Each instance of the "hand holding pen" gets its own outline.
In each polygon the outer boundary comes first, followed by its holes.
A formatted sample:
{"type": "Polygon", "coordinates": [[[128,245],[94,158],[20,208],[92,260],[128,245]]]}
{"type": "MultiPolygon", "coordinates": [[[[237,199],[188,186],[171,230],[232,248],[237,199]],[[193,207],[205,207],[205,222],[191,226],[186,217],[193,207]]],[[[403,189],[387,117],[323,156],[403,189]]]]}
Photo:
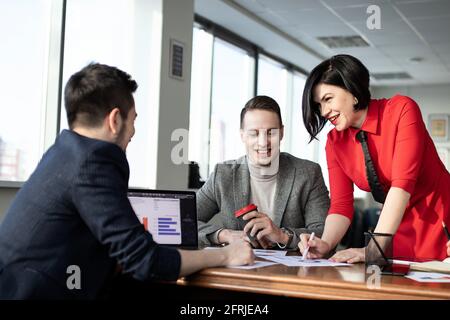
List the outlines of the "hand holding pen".
{"type": "MultiPolygon", "coordinates": [[[[302,257],[302,260],[306,260],[306,258],[310,248],[310,246],[308,245],[305,250],[302,257]]],[[[315,234],[313,231],[310,237],[308,242],[314,240],[315,234]]]]}
{"type": "Polygon", "coordinates": [[[323,258],[328,255],[331,249],[329,244],[318,237],[308,234],[304,233],[300,235],[300,240],[298,244],[298,247],[303,256],[307,259],[314,259],[323,258]],[[309,247],[308,251],[305,250],[309,247]]]}

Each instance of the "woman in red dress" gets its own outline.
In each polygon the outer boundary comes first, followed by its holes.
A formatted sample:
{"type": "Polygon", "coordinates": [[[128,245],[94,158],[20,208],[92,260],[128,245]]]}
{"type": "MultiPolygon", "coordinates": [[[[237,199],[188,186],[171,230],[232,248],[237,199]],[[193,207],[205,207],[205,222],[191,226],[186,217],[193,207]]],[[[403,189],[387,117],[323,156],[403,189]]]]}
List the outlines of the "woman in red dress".
{"type": "MultiPolygon", "coordinates": [[[[340,241],[350,225],[353,214],[353,183],[363,190],[371,191],[367,176],[363,149],[356,135],[361,130],[366,132],[368,148],[382,190],[385,195],[384,203],[375,232],[394,234],[394,256],[398,258],[419,260],[432,259],[443,259],[450,254],[450,244],[442,228],[442,222],[450,226],[450,175],[438,155],[436,149],[423,121],[420,110],[415,101],[408,97],[398,95],[388,99],[372,100],[369,89],[369,72],[359,60],[349,55],[337,55],[323,62],[313,69],[306,82],[303,97],[303,119],[307,130],[313,140],[329,120],[335,127],[327,136],[326,152],[329,174],[331,203],[322,238],[309,239],[309,235],[302,235],[299,247],[302,253],[307,246],[311,246],[307,257],[317,258],[326,256],[340,241]]],[[[353,263],[364,261],[364,248],[350,248],[336,253],[331,259],[336,261],[353,263]]]]}

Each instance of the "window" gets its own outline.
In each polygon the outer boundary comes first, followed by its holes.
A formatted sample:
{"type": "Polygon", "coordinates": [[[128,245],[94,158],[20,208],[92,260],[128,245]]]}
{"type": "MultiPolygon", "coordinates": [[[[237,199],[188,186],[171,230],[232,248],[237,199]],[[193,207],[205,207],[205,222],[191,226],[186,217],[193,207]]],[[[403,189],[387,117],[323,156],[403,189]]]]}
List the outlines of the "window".
{"type": "Polygon", "coordinates": [[[325,181],[325,183],[329,191],[329,179],[327,163],[326,157],[326,153],[325,149],[327,140],[327,135],[333,128],[333,127],[330,122],[327,122],[322,130],[317,136],[318,142],[316,139],[317,149],[318,147],[317,157],[315,161],[318,162],[322,169],[322,173],[325,181]]]}
{"type": "Polygon", "coordinates": [[[283,123],[286,119],[287,113],[288,78],[289,74],[286,68],[281,64],[261,54],[259,57],[258,66],[258,78],[257,95],[265,95],[274,99],[280,106],[283,123]]]}
{"type": "MultiPolygon", "coordinates": [[[[325,149],[327,134],[334,127],[327,123],[316,139],[309,143],[310,137],[303,124],[302,109],[302,98],[306,77],[297,67],[272,57],[245,40],[228,33],[224,38],[234,43],[222,40],[224,30],[216,31],[215,27],[208,31],[203,30],[198,26],[194,27],[191,93],[190,129],[189,138],[189,159],[199,163],[202,178],[206,179],[213,170],[216,163],[237,158],[245,154],[245,149],[240,139],[240,111],[248,100],[254,96],[254,86],[257,85],[257,95],[269,95],[278,102],[285,127],[281,150],[292,154],[297,157],[313,161],[321,166],[325,182],[329,189],[329,183],[325,149]],[[258,67],[256,75],[254,56],[257,50],[261,51],[258,56],[258,67]],[[257,84],[255,84],[255,73],[257,78],[257,84]]],[[[364,192],[355,187],[355,197],[360,198],[366,196],[364,192]]],[[[203,27],[208,28],[208,22],[203,27]]],[[[198,23],[203,24],[200,18],[198,23]]]]}
{"type": "Polygon", "coordinates": [[[210,138],[209,163],[209,171],[212,172],[216,163],[226,160],[235,159],[245,154],[245,149],[243,145],[240,141],[240,111],[248,100],[253,96],[254,59],[245,50],[215,37],[214,44],[211,105],[210,138]]]}
{"type": "Polygon", "coordinates": [[[292,111],[290,121],[286,121],[286,125],[289,125],[291,134],[290,139],[290,147],[289,149],[292,154],[297,157],[313,161],[317,161],[318,142],[315,140],[308,144],[310,137],[303,123],[302,108],[302,98],[306,77],[298,73],[294,72],[292,78],[292,111]]]}
{"type": "MultiPolygon", "coordinates": [[[[204,25],[200,23],[194,27],[192,63],[190,120],[189,141],[189,160],[199,162],[202,179],[206,179],[216,163],[240,157],[245,154],[245,148],[241,141],[239,132],[240,126],[240,111],[248,100],[254,96],[255,78],[255,65],[256,47],[240,39],[227,34],[222,38],[224,30],[220,30],[216,35],[217,28],[207,32],[203,28],[208,28],[208,22],[204,25]]],[[[301,113],[301,100],[305,80],[305,76],[295,71],[293,66],[288,66],[260,52],[258,59],[257,86],[257,95],[267,95],[275,99],[280,106],[282,116],[285,129],[281,150],[291,153],[299,157],[317,161],[318,157],[317,143],[307,144],[308,136],[302,122],[301,113]]]]}
{"type": "Polygon", "coordinates": [[[210,112],[211,83],[212,63],[213,37],[211,34],[199,28],[195,27],[193,33],[192,63],[191,80],[190,116],[189,127],[189,160],[196,161],[199,165],[201,178],[205,180],[208,175],[209,151],[209,134],[210,112]]]}
{"type": "Polygon", "coordinates": [[[2,41],[2,48],[0,52],[0,68],[2,72],[0,79],[1,97],[0,116],[0,181],[25,181],[29,176],[36,166],[45,148],[45,128],[46,118],[47,80],[49,65],[50,29],[52,13],[52,2],[43,0],[24,0],[20,1],[0,1],[0,37],[2,41]]]}
{"type": "MultiPolygon", "coordinates": [[[[189,147],[189,159],[199,163],[202,178],[206,179],[213,170],[216,163],[237,158],[245,154],[245,149],[240,140],[240,111],[248,100],[254,96],[254,86],[257,85],[257,95],[268,95],[278,102],[285,127],[281,150],[292,154],[297,157],[313,161],[321,166],[325,182],[329,190],[329,183],[325,149],[327,134],[334,127],[327,123],[316,139],[309,143],[310,137],[303,124],[302,107],[302,98],[306,77],[297,67],[269,55],[249,42],[223,30],[218,26],[214,27],[212,23],[200,18],[196,19],[199,24],[194,27],[190,114],[189,147]],[[257,51],[259,52],[257,74],[254,65],[257,51]],[[258,81],[255,85],[255,75],[258,81]]],[[[361,198],[365,196],[364,192],[355,187],[355,198],[361,198]]]]}
{"type": "Polygon", "coordinates": [[[286,68],[281,64],[261,54],[259,55],[258,70],[258,84],[257,95],[265,95],[274,99],[279,105],[282,118],[285,128],[284,137],[280,144],[280,151],[289,151],[289,135],[291,128],[286,123],[288,116],[287,114],[290,109],[291,105],[287,105],[288,101],[288,83],[290,75],[286,68]]]}
{"type": "MultiPolygon", "coordinates": [[[[96,62],[115,66],[129,73],[137,82],[139,87],[134,96],[138,116],[135,123],[136,133],[127,149],[127,157],[130,164],[130,186],[153,188],[156,182],[156,159],[159,87],[162,23],[161,0],[68,0],[67,4],[63,78],[64,86],[70,76],[91,62],[96,62]]],[[[65,109],[61,110],[61,129],[67,128],[65,109]]]]}

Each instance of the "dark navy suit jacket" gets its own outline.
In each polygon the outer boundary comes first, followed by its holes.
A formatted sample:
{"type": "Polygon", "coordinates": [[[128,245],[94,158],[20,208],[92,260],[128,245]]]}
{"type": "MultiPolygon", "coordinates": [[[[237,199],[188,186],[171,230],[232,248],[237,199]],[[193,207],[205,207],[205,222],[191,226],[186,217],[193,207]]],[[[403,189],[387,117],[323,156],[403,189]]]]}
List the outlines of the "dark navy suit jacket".
{"type": "Polygon", "coordinates": [[[118,263],[124,272],[141,281],[153,279],[175,280],[179,274],[181,261],[179,253],[176,249],[157,245],[137,219],[127,197],[129,169],[125,154],[120,147],[114,144],[81,136],[72,131],[64,130],[57,139],[55,143],[45,154],[34,172],[18,193],[0,226],[0,298],[6,299],[49,298],[97,298],[109,284],[118,263]],[[74,272],[68,269],[72,264],[80,268],[81,289],[69,289],[66,282],[72,283],[74,272]]]}

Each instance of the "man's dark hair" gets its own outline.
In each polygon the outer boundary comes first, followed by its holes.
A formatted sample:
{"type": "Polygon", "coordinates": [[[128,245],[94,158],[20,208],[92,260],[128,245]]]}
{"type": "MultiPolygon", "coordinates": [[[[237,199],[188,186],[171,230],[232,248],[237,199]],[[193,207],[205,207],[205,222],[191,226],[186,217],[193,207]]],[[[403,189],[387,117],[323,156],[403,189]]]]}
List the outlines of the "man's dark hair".
{"type": "Polygon", "coordinates": [[[282,126],[282,120],[281,115],[280,108],[277,102],[273,99],[267,96],[260,95],[262,96],[256,96],[248,101],[245,105],[241,111],[240,118],[240,128],[243,129],[243,123],[245,115],[247,111],[256,110],[264,110],[273,112],[277,114],[280,124],[280,129],[282,126]]]}
{"type": "Polygon", "coordinates": [[[322,62],[312,70],[307,79],[304,87],[302,104],[303,120],[305,126],[311,137],[310,141],[316,138],[317,134],[323,129],[327,119],[321,116],[319,105],[314,100],[313,89],[320,83],[337,86],[348,91],[357,98],[358,102],[354,107],[354,110],[362,110],[367,108],[369,104],[371,96],[369,89],[369,83],[370,79],[369,72],[365,66],[356,58],[352,56],[343,54],[336,55],[322,62]]]}
{"type": "Polygon", "coordinates": [[[137,90],[137,83],[132,79],[130,75],[114,67],[102,64],[95,63],[91,63],[78,72],[71,76],[66,85],[64,93],[65,106],[69,128],[73,128],[75,124],[90,127],[97,127],[101,125],[104,118],[114,108],[119,108],[121,116],[126,119],[129,111],[134,105],[133,93],[137,90]]]}

